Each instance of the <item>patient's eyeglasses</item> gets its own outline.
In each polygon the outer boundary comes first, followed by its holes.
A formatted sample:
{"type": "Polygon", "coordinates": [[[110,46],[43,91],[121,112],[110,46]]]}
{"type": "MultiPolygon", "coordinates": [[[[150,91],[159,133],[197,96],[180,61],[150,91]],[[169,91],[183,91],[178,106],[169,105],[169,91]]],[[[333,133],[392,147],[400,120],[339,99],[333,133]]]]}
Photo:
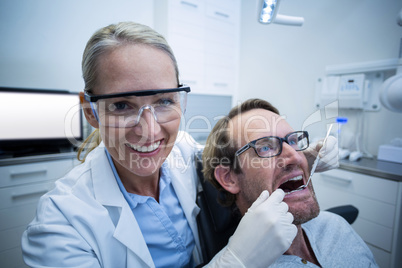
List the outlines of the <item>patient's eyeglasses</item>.
{"type": "Polygon", "coordinates": [[[285,142],[291,146],[291,147],[297,151],[301,151],[307,149],[309,145],[309,139],[307,131],[297,131],[288,134],[284,138],[273,136],[263,137],[252,141],[239,149],[235,154],[236,156],[240,155],[250,148],[253,148],[258,156],[262,158],[268,158],[280,155],[282,151],[283,146],[283,142],[285,142]]]}
{"type": "Polygon", "coordinates": [[[161,123],[166,123],[178,119],[180,119],[186,108],[187,98],[187,93],[190,92],[190,87],[186,86],[179,86],[181,87],[170,89],[148,90],[102,95],[95,95],[85,91],[85,99],[90,102],[100,124],[106,126],[120,128],[124,128],[136,126],[139,122],[142,114],[147,108],[151,112],[156,122],[161,123]]]}

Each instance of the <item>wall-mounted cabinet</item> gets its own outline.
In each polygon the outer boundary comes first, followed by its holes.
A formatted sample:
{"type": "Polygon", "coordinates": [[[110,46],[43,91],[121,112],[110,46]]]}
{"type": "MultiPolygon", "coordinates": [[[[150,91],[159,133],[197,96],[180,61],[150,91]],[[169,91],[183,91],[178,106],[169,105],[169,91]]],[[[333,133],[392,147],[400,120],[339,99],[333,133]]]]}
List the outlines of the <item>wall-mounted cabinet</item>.
{"type": "Polygon", "coordinates": [[[180,75],[181,82],[189,85],[194,93],[220,95],[235,95],[237,87],[239,48],[240,16],[240,0],[222,0],[216,1],[194,0],[169,0],[166,8],[158,7],[161,16],[155,15],[155,23],[156,29],[165,35],[175,54],[179,65],[180,75]],[[161,20],[167,22],[162,24],[161,20]]]}

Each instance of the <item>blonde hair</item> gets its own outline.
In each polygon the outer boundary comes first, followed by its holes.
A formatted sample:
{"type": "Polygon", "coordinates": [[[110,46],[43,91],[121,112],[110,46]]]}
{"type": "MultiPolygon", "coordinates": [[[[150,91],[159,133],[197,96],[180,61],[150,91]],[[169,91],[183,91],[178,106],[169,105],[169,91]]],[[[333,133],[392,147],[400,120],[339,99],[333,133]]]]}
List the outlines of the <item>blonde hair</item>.
{"type": "MultiPolygon", "coordinates": [[[[164,37],[148,26],[133,22],[122,22],[110,25],[100,29],[94,33],[87,43],[83,54],[82,63],[82,70],[85,86],[84,91],[91,92],[94,90],[97,78],[97,68],[99,57],[103,54],[125,45],[138,44],[147,45],[165,52],[171,59],[175,69],[177,84],[179,86],[179,73],[176,59],[171,48],[164,37]]],[[[83,163],[88,153],[97,147],[101,141],[101,137],[98,129],[90,134],[79,148],[77,158],[83,163]],[[84,157],[81,159],[80,157],[85,150],[84,157]]]]}
{"type": "Polygon", "coordinates": [[[84,141],[80,146],[78,149],[77,155],[77,159],[81,162],[85,162],[85,160],[88,154],[100,144],[102,140],[99,132],[99,129],[95,129],[84,141]],[[83,157],[81,159],[81,157],[83,153],[83,157]]]}

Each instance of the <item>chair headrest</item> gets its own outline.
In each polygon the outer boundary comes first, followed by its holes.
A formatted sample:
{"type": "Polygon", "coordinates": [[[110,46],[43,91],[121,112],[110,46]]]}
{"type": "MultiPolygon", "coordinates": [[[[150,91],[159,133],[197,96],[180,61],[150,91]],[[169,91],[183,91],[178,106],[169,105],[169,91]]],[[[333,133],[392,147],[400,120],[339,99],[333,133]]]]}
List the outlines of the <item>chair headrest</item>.
{"type": "Polygon", "coordinates": [[[210,215],[214,225],[215,231],[220,232],[227,230],[228,226],[232,225],[236,218],[233,212],[231,207],[225,207],[221,205],[218,201],[218,197],[221,193],[208,181],[205,180],[202,171],[203,166],[202,157],[202,150],[196,154],[195,158],[197,174],[200,180],[203,189],[203,193],[205,196],[205,200],[207,204],[207,210],[210,215]]]}

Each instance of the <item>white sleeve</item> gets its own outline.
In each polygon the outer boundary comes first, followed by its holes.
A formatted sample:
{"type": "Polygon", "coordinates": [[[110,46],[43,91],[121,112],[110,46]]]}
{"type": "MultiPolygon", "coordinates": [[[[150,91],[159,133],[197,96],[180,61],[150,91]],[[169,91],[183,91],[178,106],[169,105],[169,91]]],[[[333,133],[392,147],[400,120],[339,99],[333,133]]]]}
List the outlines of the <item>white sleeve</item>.
{"type": "Polygon", "coordinates": [[[101,267],[98,259],[92,248],[71,224],[67,220],[63,215],[51,201],[48,197],[43,197],[38,207],[39,221],[37,216],[33,222],[29,225],[23,234],[21,243],[24,261],[30,267],[101,267]],[[39,219],[46,217],[46,223],[39,219]],[[53,220],[48,221],[49,217],[53,220]]]}

